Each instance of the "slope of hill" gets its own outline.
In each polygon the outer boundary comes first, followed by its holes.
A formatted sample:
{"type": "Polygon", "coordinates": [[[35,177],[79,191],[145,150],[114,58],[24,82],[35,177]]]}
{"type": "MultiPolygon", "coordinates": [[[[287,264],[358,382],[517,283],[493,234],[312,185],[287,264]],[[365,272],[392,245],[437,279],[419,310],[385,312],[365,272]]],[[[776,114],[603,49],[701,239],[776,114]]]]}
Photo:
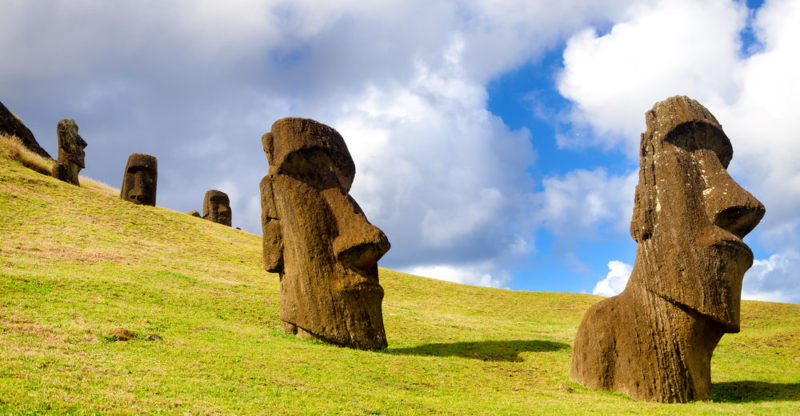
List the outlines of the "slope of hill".
{"type": "Polygon", "coordinates": [[[601,298],[589,295],[521,292],[465,286],[381,269],[381,282],[385,289],[384,316],[390,347],[382,352],[357,351],[287,336],[278,329],[278,278],[261,270],[261,237],[159,207],[134,206],[98,188],[73,186],[30,170],[0,150],[0,414],[372,414],[503,415],[560,414],[800,414],[800,305],[743,302],[741,333],[724,336],[712,362],[713,400],[672,406],[637,402],[619,394],[588,390],[568,380],[572,341],[585,308],[601,298]],[[133,332],[132,340],[124,341],[120,327],[133,332]],[[146,340],[152,333],[163,340],[146,340]]]}

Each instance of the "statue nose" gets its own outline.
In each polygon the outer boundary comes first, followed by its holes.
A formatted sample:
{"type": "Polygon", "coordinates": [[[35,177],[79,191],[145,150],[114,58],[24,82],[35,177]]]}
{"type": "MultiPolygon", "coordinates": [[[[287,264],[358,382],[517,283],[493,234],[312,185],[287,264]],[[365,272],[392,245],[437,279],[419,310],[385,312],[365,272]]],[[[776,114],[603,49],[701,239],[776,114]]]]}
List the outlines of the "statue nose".
{"type": "Polygon", "coordinates": [[[365,271],[375,266],[380,258],[389,250],[390,244],[385,234],[378,228],[369,223],[363,212],[355,201],[347,194],[337,188],[332,188],[321,192],[336,219],[338,235],[333,242],[333,250],[339,261],[349,267],[365,271]]]}
{"type": "Polygon", "coordinates": [[[730,232],[742,238],[755,228],[765,214],[765,206],[737,183],[723,170],[720,174],[707,178],[710,186],[703,193],[708,217],[713,224],[730,232]]]}
{"type": "Polygon", "coordinates": [[[370,225],[371,228],[364,234],[340,234],[334,241],[334,250],[338,259],[345,265],[352,268],[366,271],[375,266],[380,258],[389,250],[390,246],[388,239],[382,231],[376,227],[370,225]]]}
{"type": "Polygon", "coordinates": [[[746,201],[740,204],[735,204],[719,211],[717,211],[713,218],[713,223],[718,226],[731,232],[741,238],[748,234],[758,224],[765,214],[765,208],[759,201],[750,196],[750,201],[746,201]]]}

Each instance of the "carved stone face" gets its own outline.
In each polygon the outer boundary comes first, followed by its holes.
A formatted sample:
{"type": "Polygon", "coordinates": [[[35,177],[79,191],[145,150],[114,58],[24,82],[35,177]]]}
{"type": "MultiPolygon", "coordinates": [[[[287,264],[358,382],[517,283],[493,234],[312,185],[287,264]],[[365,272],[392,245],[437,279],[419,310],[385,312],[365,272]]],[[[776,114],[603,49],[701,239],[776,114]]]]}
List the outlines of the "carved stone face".
{"type": "Polygon", "coordinates": [[[78,133],[78,127],[74,120],[70,119],[61,119],[58,124],[57,131],[59,150],[59,162],[64,163],[71,163],[82,169],[85,168],[85,154],[84,150],[88,145],[78,133]]]}
{"type": "Polygon", "coordinates": [[[367,349],[384,348],[387,344],[383,325],[381,306],[383,291],[378,281],[378,260],[388,251],[390,244],[382,231],[370,224],[356,202],[348,194],[355,172],[355,168],[342,138],[334,129],[309,119],[288,118],[277,121],[262,140],[270,164],[269,175],[261,182],[264,234],[264,259],[267,270],[281,273],[281,293],[280,318],[291,331],[303,331],[317,338],[341,345],[367,349]]]}
{"type": "Polygon", "coordinates": [[[78,133],[78,127],[74,120],[70,119],[61,119],[57,125],[58,147],[58,160],[51,171],[51,175],[60,180],[79,186],[79,173],[81,169],[85,168],[85,155],[84,150],[87,144],[78,133]]]}
{"type": "Polygon", "coordinates": [[[137,204],[154,206],[156,199],[157,177],[157,161],[156,157],[146,154],[134,153],[129,157],[123,180],[121,192],[121,198],[137,204]]]}
{"type": "Polygon", "coordinates": [[[223,192],[216,190],[210,190],[205,195],[203,206],[203,218],[218,223],[229,226],[231,226],[232,217],[229,199],[228,195],[223,192]]]}
{"type": "Polygon", "coordinates": [[[745,272],[752,265],[753,254],[741,239],[756,226],[765,213],[764,206],[736,183],[726,170],[733,153],[730,142],[711,113],[697,102],[684,97],[682,100],[670,99],[657,104],[647,117],[648,129],[642,139],[640,181],[637,187],[632,233],[638,243],[637,266],[645,269],[628,284],[641,284],[649,291],[673,303],[685,306],[718,322],[726,332],[738,332],[742,280],[745,272]],[[658,112],[679,115],[675,117],[655,117],[658,112]],[[657,106],[674,106],[668,109],[657,106]]]}

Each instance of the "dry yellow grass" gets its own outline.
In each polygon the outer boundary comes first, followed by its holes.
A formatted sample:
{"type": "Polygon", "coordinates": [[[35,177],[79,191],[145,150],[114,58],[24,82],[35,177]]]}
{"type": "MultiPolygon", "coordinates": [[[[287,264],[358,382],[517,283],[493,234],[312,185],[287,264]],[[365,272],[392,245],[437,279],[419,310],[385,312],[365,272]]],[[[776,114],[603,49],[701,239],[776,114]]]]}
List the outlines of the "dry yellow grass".
{"type": "Polygon", "coordinates": [[[55,164],[54,160],[46,158],[29,150],[17,136],[10,136],[0,133],[0,152],[10,159],[19,161],[25,166],[43,174],[50,175],[55,164]]]}
{"type": "MultiPolygon", "coordinates": [[[[28,149],[17,136],[10,136],[0,133],[0,153],[9,159],[19,161],[22,165],[38,172],[50,176],[56,161],[44,157],[28,149]]],[[[81,175],[79,178],[80,186],[95,190],[108,195],[119,195],[120,190],[100,181],[81,175]]]]}
{"type": "Polygon", "coordinates": [[[79,179],[80,186],[106,194],[114,196],[118,196],[120,193],[119,189],[100,181],[81,175],[79,179]]]}

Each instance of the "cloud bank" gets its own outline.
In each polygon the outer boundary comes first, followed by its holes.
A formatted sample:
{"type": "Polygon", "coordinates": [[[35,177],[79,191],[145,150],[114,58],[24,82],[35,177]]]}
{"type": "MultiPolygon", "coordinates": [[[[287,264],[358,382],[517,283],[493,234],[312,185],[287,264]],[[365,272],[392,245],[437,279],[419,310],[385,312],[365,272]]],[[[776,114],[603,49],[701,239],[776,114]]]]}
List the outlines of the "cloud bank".
{"type": "MultiPolygon", "coordinates": [[[[88,143],[86,175],[118,185],[127,156],[135,151],[157,155],[160,169],[158,205],[181,211],[199,209],[206,189],[217,188],[231,196],[234,225],[260,234],[258,183],[268,168],[258,140],[276,119],[288,116],[312,117],[341,131],[358,166],[352,192],[372,222],[387,232],[393,246],[381,265],[473,284],[508,285],[514,265],[536,254],[535,235],[543,230],[568,244],[608,234],[626,236],[636,173],[588,166],[580,170],[550,172],[540,182],[529,174],[537,156],[536,137],[525,128],[511,128],[488,108],[488,83],[566,43],[557,89],[574,104],[568,116],[575,130],[557,137],[561,148],[621,151],[634,162],[645,111],[655,102],[675,93],[687,94],[705,103],[723,124],[736,149],[731,173],[767,205],[768,213],[754,237],[771,254],[796,263],[789,250],[799,250],[800,167],[793,160],[800,144],[794,137],[800,121],[798,62],[798,1],[769,1],[754,15],[740,2],[717,0],[558,2],[453,0],[432,2],[413,0],[323,2],[311,0],[170,1],[119,1],[112,4],[60,1],[42,3],[13,0],[4,3],[0,21],[0,48],[6,58],[0,68],[0,99],[23,118],[45,148],[54,153],[56,120],[74,117],[88,143]],[[751,31],[757,43],[743,47],[742,31],[751,31]]],[[[780,268],[767,269],[766,281],[780,268]]]]}
{"type": "Polygon", "coordinates": [[[206,189],[217,188],[231,195],[234,225],[260,234],[257,184],[268,168],[258,140],[275,120],[288,116],[310,117],[339,129],[347,142],[358,169],[352,192],[371,221],[386,231],[394,245],[382,264],[389,267],[417,270],[460,270],[464,273],[441,272],[437,277],[479,284],[505,285],[509,266],[532,251],[534,229],[526,219],[534,186],[527,169],[536,160],[527,129],[513,130],[487,109],[487,83],[507,71],[533,60],[587,24],[608,22],[623,13],[630,1],[614,0],[588,3],[576,0],[556,2],[452,0],[432,2],[416,0],[370,2],[294,0],[188,1],[161,2],[119,1],[112,4],[59,1],[43,4],[21,1],[5,2],[0,20],[0,48],[8,58],[0,68],[0,94],[5,103],[22,115],[47,149],[54,149],[54,125],[59,118],[75,118],[88,142],[86,174],[112,184],[120,182],[126,156],[138,151],[159,157],[159,205],[182,211],[198,209],[206,189]]]}

